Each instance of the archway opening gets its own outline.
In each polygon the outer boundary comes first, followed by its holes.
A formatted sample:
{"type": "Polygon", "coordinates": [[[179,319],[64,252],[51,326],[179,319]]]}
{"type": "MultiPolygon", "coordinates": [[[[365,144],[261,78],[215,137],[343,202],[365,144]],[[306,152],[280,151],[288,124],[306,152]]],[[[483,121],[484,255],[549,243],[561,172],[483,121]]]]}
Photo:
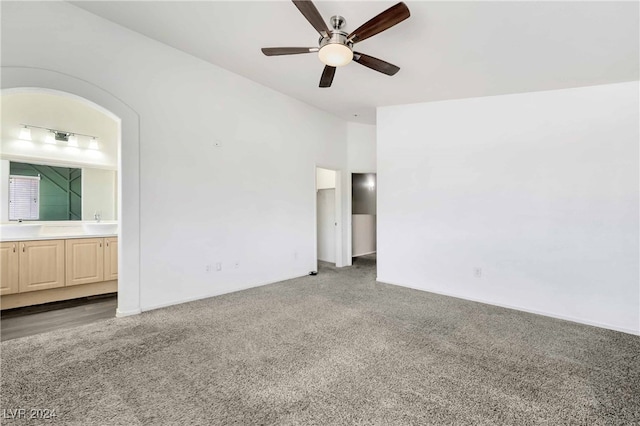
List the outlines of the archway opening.
{"type": "Polygon", "coordinates": [[[119,98],[106,90],[91,83],[73,76],[45,69],[18,67],[2,67],[2,94],[28,90],[61,94],[81,101],[108,114],[119,122],[119,132],[117,162],[118,174],[117,191],[119,200],[117,204],[118,236],[118,299],[116,316],[125,316],[141,313],[140,290],[140,197],[139,174],[139,115],[119,98]]]}

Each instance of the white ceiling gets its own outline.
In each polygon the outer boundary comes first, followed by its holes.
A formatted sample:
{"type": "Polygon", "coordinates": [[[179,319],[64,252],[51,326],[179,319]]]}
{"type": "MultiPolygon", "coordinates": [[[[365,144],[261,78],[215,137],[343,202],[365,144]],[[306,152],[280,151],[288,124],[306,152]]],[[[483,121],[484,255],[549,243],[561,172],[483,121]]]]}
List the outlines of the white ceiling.
{"type": "MultiPolygon", "coordinates": [[[[317,46],[318,34],[290,1],[231,2],[205,1],[127,1],[72,2],[79,7],[119,24],[350,121],[375,124],[375,107],[381,106],[526,92],[639,80],[639,7],[637,2],[440,2],[406,1],[412,15],[409,19],[386,31],[356,45],[355,50],[390,62],[402,68],[396,76],[390,77],[353,63],[338,69],[331,89],[319,89],[318,84],[323,67],[316,54],[267,57],[260,52],[261,47],[294,46],[317,46]]],[[[387,1],[333,1],[315,3],[324,18],[339,14],[347,19],[347,31],[352,30],[395,3],[387,1]]]]}

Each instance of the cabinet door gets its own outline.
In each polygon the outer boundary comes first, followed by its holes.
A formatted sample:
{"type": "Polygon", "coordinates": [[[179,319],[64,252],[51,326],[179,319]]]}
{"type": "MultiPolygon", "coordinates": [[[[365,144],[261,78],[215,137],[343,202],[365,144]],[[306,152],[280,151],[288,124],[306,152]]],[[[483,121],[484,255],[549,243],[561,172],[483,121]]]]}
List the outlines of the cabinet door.
{"type": "Polygon", "coordinates": [[[83,238],[66,240],[66,286],[78,285],[103,281],[104,253],[104,238],[83,238]]]}
{"type": "Polygon", "coordinates": [[[0,244],[0,295],[18,293],[19,289],[19,283],[18,279],[19,273],[19,247],[17,242],[4,242],[0,244]]]}
{"type": "Polygon", "coordinates": [[[105,239],[105,244],[104,271],[104,279],[105,281],[118,279],[118,241],[117,237],[110,237],[105,239]]]}
{"type": "Polygon", "coordinates": [[[64,240],[43,240],[41,241],[30,241],[20,242],[19,263],[19,292],[26,292],[45,289],[61,287],[65,286],[65,245],[64,240]]]}

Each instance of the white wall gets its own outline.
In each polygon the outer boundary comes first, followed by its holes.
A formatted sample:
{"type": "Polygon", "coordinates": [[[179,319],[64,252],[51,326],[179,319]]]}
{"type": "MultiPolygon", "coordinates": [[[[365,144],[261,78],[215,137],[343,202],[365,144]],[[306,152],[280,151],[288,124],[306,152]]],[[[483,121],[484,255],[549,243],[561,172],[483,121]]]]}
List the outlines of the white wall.
{"type": "Polygon", "coordinates": [[[316,187],[318,190],[323,189],[327,189],[336,188],[336,173],[334,170],[330,170],[321,168],[317,168],[316,183],[316,187]]]}
{"type": "MultiPolygon", "coordinates": [[[[138,113],[140,118],[140,297],[142,310],[227,292],[305,274],[315,269],[315,164],[337,169],[346,169],[346,123],[340,119],[222,69],[125,29],[63,2],[2,3],[2,65],[50,69],[87,81],[120,99],[138,113]],[[206,265],[222,262],[222,272],[206,272],[206,265]]],[[[123,188],[129,184],[123,174],[123,188]]]]}
{"type": "Polygon", "coordinates": [[[376,126],[364,124],[349,122],[347,127],[348,159],[348,167],[351,172],[376,172],[376,126]]]}
{"type": "Polygon", "coordinates": [[[117,184],[116,171],[109,170],[82,168],[82,220],[94,220],[94,216],[96,212],[100,212],[102,220],[117,220],[116,197],[116,190],[117,184]]]}
{"type": "Polygon", "coordinates": [[[639,243],[639,121],[638,82],[552,91],[380,108],[378,112],[378,278],[382,281],[549,315],[640,334],[639,243]]]}

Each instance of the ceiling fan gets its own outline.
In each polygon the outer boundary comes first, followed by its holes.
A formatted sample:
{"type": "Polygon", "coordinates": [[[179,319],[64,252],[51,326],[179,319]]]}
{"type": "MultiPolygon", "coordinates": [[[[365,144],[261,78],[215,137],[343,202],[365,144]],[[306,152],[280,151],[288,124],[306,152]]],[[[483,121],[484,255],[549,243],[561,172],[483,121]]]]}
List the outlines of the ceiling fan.
{"type": "Polygon", "coordinates": [[[388,29],[411,16],[408,7],[402,2],[391,7],[365,23],[349,34],[341,30],[346,24],[346,20],[338,15],[331,17],[330,22],[333,29],[330,30],[312,1],[306,0],[292,0],[295,5],[320,35],[319,47],[270,47],[261,49],[266,56],[273,56],[299,54],[317,52],[320,60],[324,63],[325,67],[320,80],[319,87],[330,87],[334,78],[336,67],[343,66],[353,61],[372,69],[390,76],[395,75],[400,68],[387,62],[365,54],[353,51],[353,45],[388,29]]]}

